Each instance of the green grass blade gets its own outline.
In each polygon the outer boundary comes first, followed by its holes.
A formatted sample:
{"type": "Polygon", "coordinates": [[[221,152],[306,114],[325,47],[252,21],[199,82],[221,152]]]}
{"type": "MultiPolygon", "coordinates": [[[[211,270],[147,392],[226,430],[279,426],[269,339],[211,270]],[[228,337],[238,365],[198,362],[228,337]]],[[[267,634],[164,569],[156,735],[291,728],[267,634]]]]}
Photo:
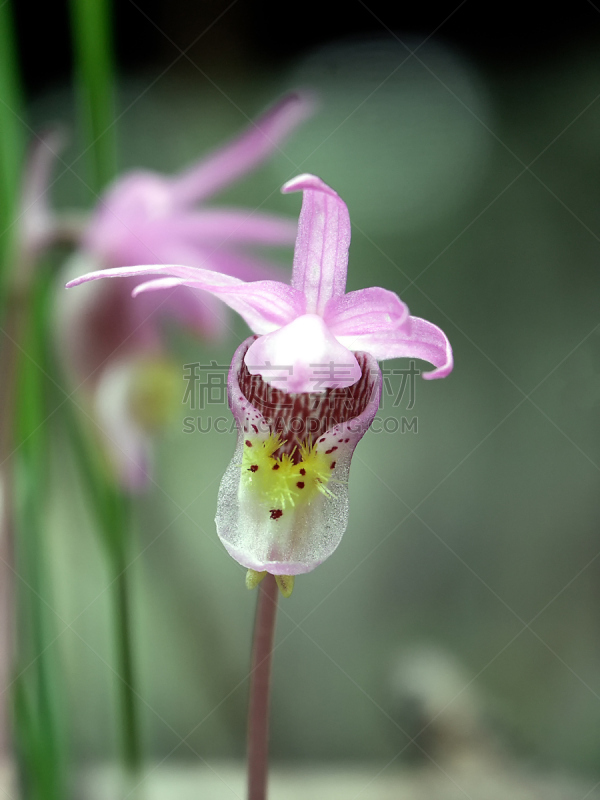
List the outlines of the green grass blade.
{"type": "Polygon", "coordinates": [[[0,4],[0,305],[0,319],[6,293],[7,276],[14,254],[16,241],[14,221],[18,206],[21,174],[26,134],[21,120],[23,116],[23,107],[11,3],[7,0],[0,4]]]}
{"type": "Polygon", "coordinates": [[[98,194],[116,174],[116,141],[114,121],[114,59],[111,29],[111,0],[71,0],[71,15],[76,67],[80,96],[80,109],[86,144],[91,153],[91,189],[98,194]]]}

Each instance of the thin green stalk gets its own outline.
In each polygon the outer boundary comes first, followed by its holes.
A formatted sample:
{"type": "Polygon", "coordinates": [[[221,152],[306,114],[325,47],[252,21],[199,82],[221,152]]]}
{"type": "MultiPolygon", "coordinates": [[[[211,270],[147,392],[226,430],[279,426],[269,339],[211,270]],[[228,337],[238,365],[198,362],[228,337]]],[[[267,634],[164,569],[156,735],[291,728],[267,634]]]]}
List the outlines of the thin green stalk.
{"type": "Polygon", "coordinates": [[[127,777],[134,780],[139,776],[142,766],[142,752],[138,713],[136,672],[135,668],[131,603],[130,562],[131,514],[130,498],[112,485],[105,485],[103,493],[108,500],[103,514],[98,520],[104,542],[107,547],[108,564],[111,570],[111,589],[113,601],[113,619],[116,653],[116,666],[119,678],[122,762],[127,777]]]}
{"type": "Polygon", "coordinates": [[[131,590],[129,574],[131,535],[131,499],[117,488],[105,471],[102,463],[82,428],[73,408],[65,407],[64,419],[83,482],[96,518],[97,528],[110,570],[114,631],[116,654],[116,669],[119,676],[120,733],[122,762],[128,776],[133,779],[140,773],[142,765],[141,737],[138,714],[131,603],[131,590]]]}
{"type": "Polygon", "coordinates": [[[90,148],[92,166],[91,187],[98,194],[116,174],[116,143],[114,121],[114,57],[111,27],[112,13],[110,0],[71,0],[71,12],[72,34],[80,100],[80,109],[86,144],[90,148]]]}
{"type": "Polygon", "coordinates": [[[46,305],[48,294],[48,280],[37,286],[24,310],[23,337],[19,351],[16,424],[15,486],[16,492],[17,572],[22,580],[19,584],[19,658],[21,668],[27,667],[18,677],[16,699],[17,725],[23,758],[22,778],[27,796],[33,800],[63,800],[66,796],[65,782],[64,727],[60,713],[59,682],[54,649],[50,646],[56,635],[46,556],[45,504],[47,499],[48,449],[46,426],[48,411],[45,401],[47,394],[44,354],[47,331],[46,305]]]}
{"type": "Polygon", "coordinates": [[[6,281],[15,250],[16,232],[13,224],[19,200],[20,180],[24,149],[24,132],[21,120],[23,106],[11,3],[7,0],[0,4],[0,245],[0,319],[2,319],[6,296],[6,281]]]}
{"type": "Polygon", "coordinates": [[[130,584],[127,571],[128,564],[126,548],[121,548],[122,558],[117,557],[114,565],[116,590],[114,594],[115,602],[115,613],[117,622],[116,639],[121,686],[121,704],[123,739],[123,753],[126,770],[130,776],[138,775],[141,768],[141,749],[139,737],[138,711],[135,693],[135,672],[131,645],[132,635],[130,584]]]}
{"type": "MultiPolygon", "coordinates": [[[[12,695],[14,699],[15,730],[20,739],[20,760],[28,798],[32,800],[65,800],[64,764],[53,661],[54,653],[48,646],[52,638],[52,623],[47,606],[48,585],[43,554],[44,540],[43,510],[47,445],[44,434],[45,417],[43,375],[21,348],[35,361],[41,357],[40,343],[45,335],[44,296],[47,287],[33,288],[32,276],[20,274],[19,254],[21,245],[17,223],[26,136],[23,127],[23,105],[11,1],[6,0],[0,4],[0,369],[0,478],[3,492],[1,534],[6,551],[2,563],[2,607],[0,611],[2,631],[2,678],[6,681],[15,661],[14,618],[17,608],[20,618],[16,651],[20,666],[31,665],[9,693],[3,685],[3,702],[12,695]],[[15,585],[15,573],[23,578],[27,585],[20,581],[15,585]]],[[[8,749],[8,729],[1,732],[4,748],[8,749]]],[[[2,726],[7,727],[8,714],[2,708],[2,726]]]]}
{"type": "MultiPolygon", "coordinates": [[[[113,623],[115,632],[117,667],[120,679],[121,735],[122,757],[125,768],[130,775],[139,772],[141,765],[141,750],[136,698],[128,562],[130,527],[129,500],[108,477],[74,415],[69,412],[68,426],[75,452],[97,519],[100,536],[106,549],[111,573],[113,593],[113,623]]],[[[98,195],[116,174],[116,140],[114,120],[114,82],[115,75],[111,0],[71,0],[72,35],[80,102],[80,113],[91,164],[91,189],[98,195]]]]}

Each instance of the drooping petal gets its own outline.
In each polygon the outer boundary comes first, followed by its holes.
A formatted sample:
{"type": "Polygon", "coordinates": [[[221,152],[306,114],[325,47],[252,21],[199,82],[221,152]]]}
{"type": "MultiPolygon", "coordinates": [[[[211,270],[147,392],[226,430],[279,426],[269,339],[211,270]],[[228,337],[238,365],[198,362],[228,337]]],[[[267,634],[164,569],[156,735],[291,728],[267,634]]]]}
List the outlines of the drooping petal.
{"type": "Polygon", "coordinates": [[[343,336],[352,336],[390,331],[396,331],[401,328],[410,329],[408,308],[395,293],[379,287],[372,287],[348,293],[341,298],[335,298],[328,303],[325,311],[324,318],[330,330],[336,337],[343,336]]]}
{"type": "Polygon", "coordinates": [[[270,280],[289,284],[289,271],[259,255],[248,253],[233,246],[219,246],[198,242],[197,245],[183,239],[164,240],[161,233],[161,240],[153,243],[153,258],[130,260],[126,263],[184,264],[194,268],[200,268],[222,273],[242,280],[246,282],[264,280],[270,280]]]}
{"type": "MultiPolygon", "coordinates": [[[[145,170],[136,170],[121,176],[110,185],[98,204],[92,217],[83,240],[84,248],[102,258],[105,263],[119,266],[128,262],[129,257],[140,258],[145,262],[149,260],[145,253],[152,252],[156,239],[156,225],[173,212],[173,204],[168,179],[161,175],[145,170]],[[151,235],[151,242],[147,238],[148,231],[151,235]]],[[[158,260],[158,256],[150,256],[151,260],[158,260]]]]}
{"type": "MultiPolygon", "coordinates": [[[[254,242],[229,240],[223,231],[212,239],[207,236],[204,242],[201,236],[194,237],[187,228],[193,226],[179,225],[178,218],[172,214],[169,218],[148,219],[142,222],[126,220],[120,235],[118,225],[111,225],[92,247],[86,246],[87,250],[98,255],[107,268],[131,264],[184,264],[189,267],[213,270],[246,280],[279,280],[289,283],[289,274],[261,255],[246,253],[247,245],[262,244],[258,238],[254,242]]],[[[295,223],[281,220],[280,235],[289,244],[295,223]]],[[[189,215],[181,215],[185,222],[189,215]]],[[[199,212],[197,217],[203,217],[204,213],[199,212]]],[[[275,233],[276,222],[271,233],[275,233]]]]}
{"type": "Polygon", "coordinates": [[[181,213],[161,221],[161,234],[168,240],[180,240],[205,247],[220,248],[242,243],[247,244],[270,245],[276,246],[293,244],[297,233],[297,223],[290,219],[273,214],[234,209],[204,209],[200,211],[181,213]]]}
{"type": "Polygon", "coordinates": [[[173,180],[171,184],[174,199],[179,206],[201,201],[212,195],[256,167],[277,150],[281,144],[298,125],[312,113],[315,103],[307,94],[291,93],[286,96],[273,107],[251,124],[243,134],[173,180]]]}
{"type": "Polygon", "coordinates": [[[278,575],[291,575],[309,572],[332,554],[340,542],[348,522],[348,480],[351,457],[358,442],[370,425],[378,409],[381,391],[381,374],[376,361],[366,353],[356,353],[362,372],[360,380],[351,387],[322,394],[288,394],[268,386],[258,377],[250,376],[243,359],[254,340],[252,336],[238,348],[233,358],[228,381],[229,402],[238,427],[238,443],[231,462],[221,482],[216,520],[218,534],[229,553],[246,568],[278,575]]]}
{"type": "Polygon", "coordinates": [[[344,388],[352,385],[360,379],[361,370],[353,353],[339,342],[328,329],[322,317],[314,314],[305,314],[285,326],[258,338],[246,353],[245,362],[250,374],[261,376],[263,380],[271,386],[285,392],[324,392],[328,389],[344,388]]]}
{"type": "Polygon", "coordinates": [[[303,174],[286,183],[281,190],[285,193],[303,191],[304,195],[298,227],[298,234],[294,256],[292,286],[303,292],[307,299],[307,312],[323,315],[328,301],[344,294],[346,283],[348,256],[351,235],[349,214],[346,205],[335,192],[316,176],[303,174]]]}
{"type": "Polygon", "coordinates": [[[410,328],[404,326],[396,330],[383,330],[355,335],[340,335],[336,337],[346,347],[363,349],[369,352],[378,360],[397,358],[418,358],[432,363],[437,369],[422,374],[425,379],[445,378],[453,370],[453,356],[450,344],[444,332],[434,324],[420,318],[410,316],[410,328]]]}
{"type": "Polygon", "coordinates": [[[126,267],[91,272],[67,283],[67,288],[71,288],[87,281],[119,277],[135,277],[145,275],[161,275],[169,279],[166,283],[162,280],[144,283],[137,287],[134,294],[182,285],[208,292],[216,296],[240,314],[255,333],[267,333],[287,324],[304,312],[303,297],[298,291],[285,284],[274,281],[256,281],[247,283],[237,278],[205,269],[188,267],[177,265],[150,265],[148,266],[126,267]]]}
{"type": "Polygon", "coordinates": [[[91,281],[107,278],[138,277],[146,275],[160,275],[177,277],[183,280],[194,280],[203,275],[212,275],[214,281],[222,281],[225,286],[230,282],[237,284],[238,280],[225,275],[221,275],[206,270],[180,265],[159,265],[126,266],[113,268],[95,270],[84,274],[67,282],[65,287],[69,289],[91,281]]]}
{"type": "Polygon", "coordinates": [[[204,281],[183,280],[175,278],[164,278],[138,285],[133,292],[134,297],[146,292],[168,289],[178,286],[185,286],[213,294],[238,313],[255,333],[266,334],[281,328],[301,313],[303,297],[288,286],[275,281],[258,281],[247,283],[240,281],[238,285],[213,285],[204,281]]]}
{"type": "Polygon", "coordinates": [[[101,256],[107,267],[120,266],[126,264],[164,264],[183,263],[189,266],[218,270],[249,280],[259,280],[277,276],[289,282],[288,275],[261,256],[245,254],[249,246],[275,246],[292,244],[297,227],[296,222],[272,215],[259,216],[255,219],[251,213],[202,211],[194,214],[184,213],[163,218],[135,221],[130,219],[114,220],[102,230],[96,225],[93,248],[88,237],[87,248],[101,256]],[[232,272],[229,266],[234,269],[245,262],[251,268],[232,272]]]}

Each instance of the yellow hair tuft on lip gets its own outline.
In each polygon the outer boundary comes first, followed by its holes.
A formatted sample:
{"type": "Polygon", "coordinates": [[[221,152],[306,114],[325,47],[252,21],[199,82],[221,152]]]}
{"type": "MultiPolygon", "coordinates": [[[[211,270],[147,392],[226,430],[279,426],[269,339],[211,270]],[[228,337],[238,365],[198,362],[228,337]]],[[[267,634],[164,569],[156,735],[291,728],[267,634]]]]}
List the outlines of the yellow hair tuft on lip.
{"type": "MultiPolygon", "coordinates": [[[[242,481],[243,487],[257,493],[260,503],[272,510],[285,511],[298,505],[312,502],[319,494],[329,497],[335,496],[327,487],[336,463],[328,455],[318,450],[316,445],[309,440],[302,442],[299,448],[300,460],[295,461],[294,457],[295,449],[292,454],[284,453],[278,458],[275,454],[285,442],[279,434],[270,434],[267,439],[249,436],[245,441],[242,464],[242,481]]],[[[276,515],[271,518],[276,520],[282,515],[276,515]]]]}

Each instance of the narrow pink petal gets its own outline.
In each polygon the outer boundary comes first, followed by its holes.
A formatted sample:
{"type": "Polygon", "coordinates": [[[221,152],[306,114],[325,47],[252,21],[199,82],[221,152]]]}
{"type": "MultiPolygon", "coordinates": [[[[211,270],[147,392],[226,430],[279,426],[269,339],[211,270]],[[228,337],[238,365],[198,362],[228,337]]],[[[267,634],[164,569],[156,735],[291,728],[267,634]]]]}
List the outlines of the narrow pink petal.
{"type": "Polygon", "coordinates": [[[251,125],[243,134],[224,147],[217,150],[198,164],[183,173],[171,183],[174,198],[180,206],[204,200],[258,166],[275,151],[294,129],[313,112],[314,103],[308,95],[297,93],[290,93],[251,125]]]}
{"type": "Polygon", "coordinates": [[[361,378],[361,371],[355,356],[332,335],[321,316],[313,314],[299,316],[286,326],[258,338],[249,348],[245,358],[246,365],[251,375],[260,375],[267,384],[287,393],[324,392],[328,389],[346,388],[354,384],[361,378]]]}
{"type": "Polygon", "coordinates": [[[166,277],[144,282],[136,285],[131,292],[131,297],[135,298],[141,294],[145,294],[162,290],[167,290],[188,285],[183,279],[174,277],[166,277]]]}
{"type": "MultiPolygon", "coordinates": [[[[176,239],[172,241],[163,239],[161,233],[161,240],[152,247],[153,261],[158,264],[184,264],[195,269],[200,268],[220,273],[246,282],[264,280],[278,281],[289,285],[289,271],[257,254],[248,254],[231,246],[216,247],[209,244],[203,245],[199,242],[197,246],[192,243],[176,239]]],[[[121,263],[151,263],[146,259],[131,260],[121,263]]]]}
{"type": "MultiPolygon", "coordinates": [[[[199,281],[207,284],[206,291],[221,291],[239,289],[258,283],[265,284],[264,290],[271,290],[276,297],[290,297],[298,315],[304,312],[303,300],[298,306],[298,300],[302,298],[299,293],[287,284],[273,280],[249,281],[227,273],[204,268],[174,264],[157,264],[147,265],[119,267],[92,271],[71,280],[66,284],[66,288],[72,288],[91,281],[107,278],[141,277],[148,275],[158,275],[180,279],[184,283],[188,283],[196,288],[205,288],[197,286],[199,281]]],[[[195,256],[186,249],[186,255],[205,262],[209,261],[223,269],[227,266],[229,272],[238,272],[246,278],[254,274],[273,272],[274,268],[263,261],[232,252],[217,253],[204,257],[200,251],[196,251],[195,256]]],[[[251,293],[255,290],[247,289],[251,293]]]]}
{"type": "Polygon", "coordinates": [[[379,287],[371,287],[346,294],[342,297],[333,299],[328,303],[324,316],[326,322],[331,332],[336,336],[370,334],[379,332],[396,330],[403,327],[410,328],[408,308],[395,293],[379,287]]]}
{"type": "Polygon", "coordinates": [[[245,370],[245,356],[255,340],[251,337],[239,347],[233,357],[228,382],[229,403],[238,427],[237,447],[220,485],[216,518],[217,532],[223,544],[232,557],[245,567],[274,574],[294,575],[309,572],[331,555],[340,543],[347,526],[349,509],[348,484],[351,459],[356,446],[371,424],[379,407],[382,379],[377,362],[364,352],[358,354],[362,372],[359,383],[345,390],[336,390],[326,395],[290,396],[264,385],[245,370]],[[324,456],[331,475],[327,485],[329,492],[319,493],[309,502],[295,503],[281,509],[263,501],[251,482],[242,478],[243,453],[259,448],[271,432],[281,433],[285,442],[281,450],[289,454],[298,443],[311,437],[318,452],[324,456]],[[311,422],[316,422],[320,433],[314,434],[315,429],[311,422]]]}
{"type": "Polygon", "coordinates": [[[272,214],[233,209],[222,210],[216,209],[207,209],[202,211],[180,213],[160,222],[161,232],[165,238],[180,239],[186,242],[203,246],[222,247],[237,243],[282,246],[294,244],[298,227],[296,221],[272,214]]]}
{"type": "Polygon", "coordinates": [[[336,193],[315,175],[303,174],[286,183],[281,190],[285,193],[299,191],[305,192],[299,221],[298,234],[294,256],[292,286],[303,292],[307,299],[307,312],[323,315],[328,301],[335,297],[342,296],[345,290],[350,239],[350,220],[346,205],[336,193]]]}
{"type": "Polygon", "coordinates": [[[89,251],[101,256],[104,261],[120,266],[125,263],[146,263],[160,260],[155,256],[150,255],[157,239],[156,228],[174,210],[168,179],[154,172],[138,170],[125,174],[114,181],[103,195],[92,216],[82,244],[89,251]]]}
{"type": "Polygon", "coordinates": [[[254,333],[265,334],[284,326],[303,313],[303,298],[301,294],[288,285],[274,281],[257,281],[246,283],[235,278],[206,270],[198,269],[195,273],[203,280],[186,277],[181,279],[168,277],[143,283],[136,287],[132,295],[136,296],[145,292],[171,289],[177,286],[186,286],[213,294],[242,316],[254,333]]]}
{"type": "MultiPolygon", "coordinates": [[[[183,265],[217,271],[245,280],[280,280],[289,284],[289,274],[258,254],[249,254],[237,249],[245,244],[242,240],[235,241],[235,236],[229,240],[224,234],[210,238],[208,227],[205,241],[200,235],[195,236],[192,227],[180,226],[176,217],[172,215],[167,219],[148,219],[143,222],[129,222],[123,227],[122,236],[114,236],[117,232],[117,226],[113,226],[93,243],[88,241],[86,248],[100,257],[107,267],[120,267],[128,264],[183,265]]],[[[273,243],[277,229],[289,245],[294,224],[282,221],[283,225],[271,228],[273,243]]],[[[256,244],[261,244],[257,237],[256,244]]]]}
{"type": "Polygon", "coordinates": [[[381,331],[351,335],[343,335],[335,337],[347,348],[364,350],[370,353],[378,360],[397,358],[418,358],[432,363],[437,369],[423,374],[424,379],[444,378],[453,370],[453,356],[450,344],[442,330],[432,323],[417,317],[410,317],[410,330],[404,327],[394,331],[381,331]]]}
{"type": "Polygon", "coordinates": [[[201,277],[210,275],[215,283],[222,283],[222,285],[235,285],[244,283],[238,279],[203,269],[179,265],[158,265],[127,266],[93,271],[85,274],[68,282],[65,288],[71,288],[90,281],[108,278],[137,277],[145,275],[160,275],[176,277],[186,280],[195,280],[201,277]]]}
{"type": "Polygon", "coordinates": [[[122,247],[117,264],[151,264],[164,265],[183,264],[192,269],[200,268],[221,273],[244,281],[273,280],[289,284],[289,271],[283,269],[274,263],[257,254],[248,254],[229,245],[220,247],[206,243],[186,241],[182,238],[165,236],[161,225],[156,224],[151,232],[147,227],[129,238],[126,247],[122,247]]]}

